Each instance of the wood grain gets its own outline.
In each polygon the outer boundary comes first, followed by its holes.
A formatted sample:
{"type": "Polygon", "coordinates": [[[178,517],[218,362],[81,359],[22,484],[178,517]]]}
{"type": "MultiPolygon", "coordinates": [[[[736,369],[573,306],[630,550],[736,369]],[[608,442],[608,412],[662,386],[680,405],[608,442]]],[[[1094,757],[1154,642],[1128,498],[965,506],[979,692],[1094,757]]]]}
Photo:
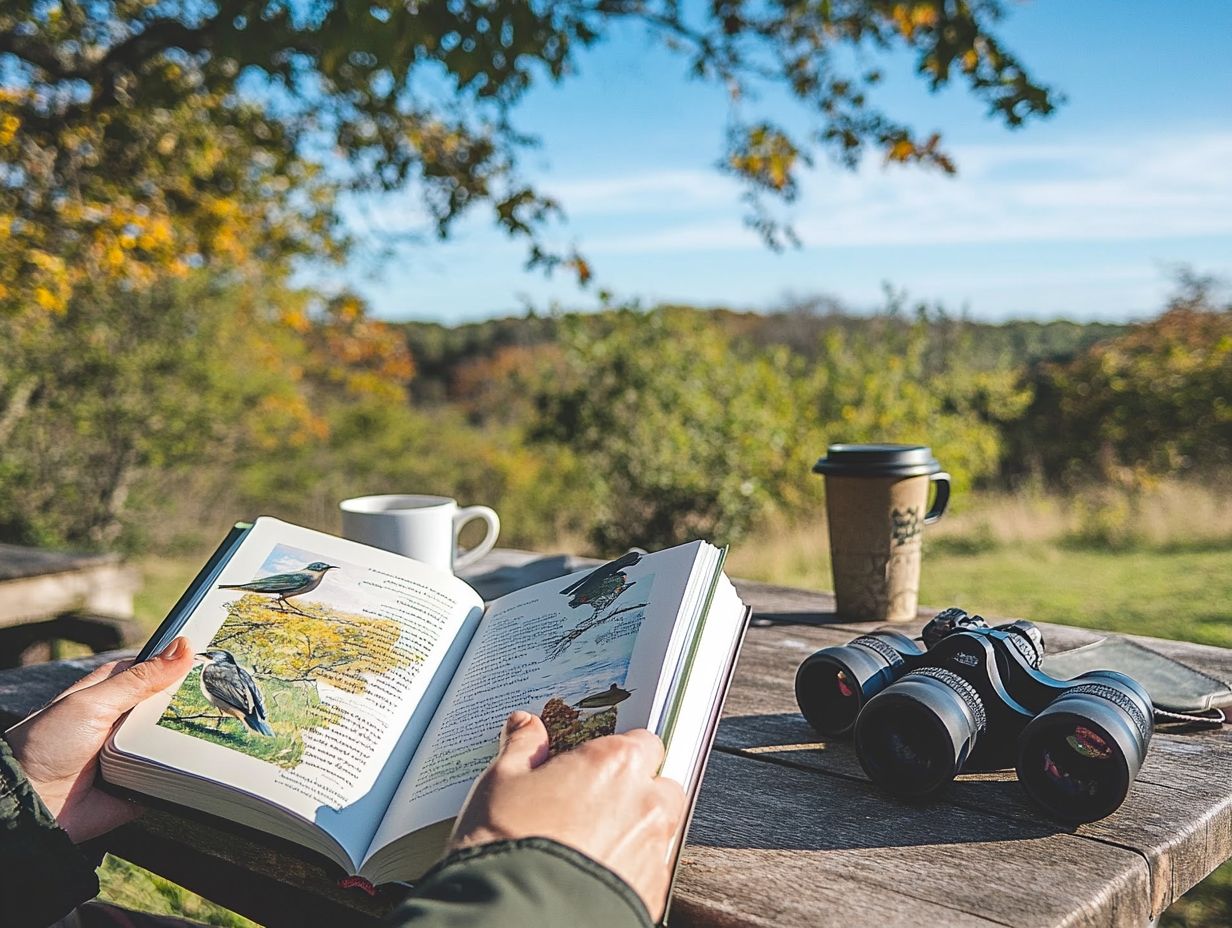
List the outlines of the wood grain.
{"type": "MultiPolygon", "coordinates": [[[[865,778],[848,743],[819,741],[798,713],[793,692],[794,668],[814,649],[846,642],[874,625],[837,621],[829,595],[742,581],[736,585],[757,613],[741,656],[683,860],[671,921],[676,926],[766,926],[860,923],[893,928],[1019,926],[1140,926],[1232,854],[1232,736],[1228,734],[1156,734],[1146,765],[1122,809],[1102,822],[1069,829],[1043,819],[1007,772],[963,775],[943,799],[925,806],[900,803],[881,795],[865,778]]],[[[378,899],[336,888],[337,871],[303,849],[178,809],[161,808],[107,838],[116,853],[269,925],[369,924],[396,902],[402,890],[388,886],[378,899]]],[[[0,672],[0,718],[6,725],[36,708],[111,654],[0,672]]],[[[505,551],[484,562],[479,581],[489,596],[587,564],[581,559],[505,551]]],[[[1177,642],[1139,639],[1170,656],[1223,679],[1232,678],[1232,651],[1177,642]]],[[[1048,645],[1057,651],[1097,640],[1101,632],[1045,624],[1048,645]]],[[[934,612],[922,609],[919,624],[934,612]]]]}
{"type": "Polygon", "coordinates": [[[689,922],[753,925],[823,924],[1052,926],[1057,925],[1141,926],[1147,919],[1148,869],[1140,854],[1062,833],[1050,826],[948,804],[927,810],[887,800],[859,783],[719,753],[712,757],[684,857],[678,900],[689,922]]]}
{"type": "MultiPolygon", "coordinates": [[[[1157,733],[1142,771],[1122,808],[1105,820],[1070,830],[1073,837],[1131,850],[1149,864],[1149,909],[1154,916],[1232,854],[1232,740],[1226,727],[1223,731],[1181,734],[1157,733]]],[[[816,596],[817,608],[809,609],[809,600],[793,590],[780,597],[772,587],[748,591],[757,608],[775,617],[749,633],[716,741],[716,749],[806,770],[875,789],[867,780],[848,741],[821,741],[799,714],[790,682],[795,666],[814,649],[848,642],[853,632],[869,631],[870,626],[818,624],[815,617],[823,613],[828,597],[816,596]]],[[[936,810],[936,815],[953,805],[1027,822],[1044,820],[1018,787],[1012,771],[960,776],[936,810]]],[[[1225,677],[1232,668],[1232,652],[1193,644],[1140,638],[1141,642],[1205,672],[1225,677]]],[[[1043,624],[1046,641],[1058,651],[1102,638],[1102,632],[1043,624]]]]}

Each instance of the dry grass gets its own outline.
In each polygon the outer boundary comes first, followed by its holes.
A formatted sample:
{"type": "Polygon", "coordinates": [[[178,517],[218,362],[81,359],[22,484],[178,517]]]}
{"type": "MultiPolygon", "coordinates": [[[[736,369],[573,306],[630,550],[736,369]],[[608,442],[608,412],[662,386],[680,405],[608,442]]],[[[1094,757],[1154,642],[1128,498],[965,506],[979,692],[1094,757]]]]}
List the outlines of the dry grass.
{"type": "MultiPolygon", "coordinates": [[[[1232,480],[1200,484],[1172,480],[1138,492],[1097,487],[1067,495],[1030,489],[1014,493],[978,493],[958,500],[942,520],[925,531],[928,562],[951,557],[1004,551],[1007,555],[1045,549],[1064,551],[1155,554],[1232,550],[1232,480]]],[[[750,538],[733,548],[728,563],[729,574],[791,585],[819,588],[831,588],[827,533],[824,511],[805,521],[779,520],[765,525],[750,538]]]]}

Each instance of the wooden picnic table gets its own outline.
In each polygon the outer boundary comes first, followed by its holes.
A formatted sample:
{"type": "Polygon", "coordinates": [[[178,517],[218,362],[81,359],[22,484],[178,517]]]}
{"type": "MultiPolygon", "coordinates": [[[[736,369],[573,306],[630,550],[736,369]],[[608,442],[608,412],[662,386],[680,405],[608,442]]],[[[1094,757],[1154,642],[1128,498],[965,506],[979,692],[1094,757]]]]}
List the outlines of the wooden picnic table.
{"type": "MultiPolygon", "coordinates": [[[[1232,855],[1232,731],[1155,735],[1146,762],[1123,807],[1103,821],[1068,829],[1046,819],[1026,800],[1011,771],[961,776],[943,799],[919,806],[888,799],[866,781],[849,742],[819,742],[798,712],[792,686],[797,664],[816,648],[843,643],[875,626],[837,621],[831,594],[735,581],[755,613],[727,702],[684,854],[671,917],[673,926],[795,926],[869,924],[894,928],[944,928],[1142,926],[1232,855]]],[[[269,926],[366,925],[398,900],[398,888],[384,888],[378,898],[336,888],[337,872],[296,847],[178,810],[157,809],[105,838],[107,849],[269,926]]],[[[0,722],[7,723],[42,703],[98,662],[94,658],[0,672],[0,722]]],[[[486,597],[574,569],[582,561],[498,550],[479,564],[470,579],[486,597]]],[[[1232,650],[1154,639],[1137,640],[1221,679],[1232,679],[1232,650]]],[[[1097,640],[1100,632],[1043,623],[1047,644],[1054,652],[1097,640]]],[[[920,626],[934,613],[921,611],[920,626]]]]}
{"type": "Polygon", "coordinates": [[[46,659],[52,655],[48,644],[61,639],[84,644],[96,652],[114,649],[132,641],[133,597],[140,584],[135,571],[123,565],[118,555],[71,553],[0,543],[0,667],[13,667],[31,659],[46,659]],[[41,655],[31,650],[43,645],[41,655]]]}

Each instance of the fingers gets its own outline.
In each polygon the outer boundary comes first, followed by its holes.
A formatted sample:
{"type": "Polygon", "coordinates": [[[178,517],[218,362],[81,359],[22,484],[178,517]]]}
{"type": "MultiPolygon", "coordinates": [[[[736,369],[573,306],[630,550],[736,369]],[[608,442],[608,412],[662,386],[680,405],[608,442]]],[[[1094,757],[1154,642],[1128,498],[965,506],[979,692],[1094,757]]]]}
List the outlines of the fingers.
{"type": "Polygon", "coordinates": [[[130,667],[133,662],[130,658],[125,660],[107,662],[97,667],[91,672],[74,683],[56,696],[53,701],[59,700],[80,690],[96,684],[130,667]]]}
{"type": "Polygon", "coordinates": [[[175,638],[156,658],[132,665],[97,682],[91,686],[90,698],[97,707],[119,715],[129,710],[145,699],[178,683],[192,667],[192,652],[186,638],[175,638]]]}
{"type": "Polygon", "coordinates": [[[663,761],[664,749],[662,742],[657,736],[645,729],[635,729],[624,733],[606,736],[586,743],[571,752],[586,757],[596,754],[606,754],[612,760],[620,763],[627,772],[636,776],[655,777],[663,761]]]}
{"type": "Polygon", "coordinates": [[[515,711],[509,717],[501,733],[499,750],[495,762],[503,767],[516,770],[530,770],[539,766],[548,758],[549,740],[545,726],[539,717],[527,712],[515,711]]]}

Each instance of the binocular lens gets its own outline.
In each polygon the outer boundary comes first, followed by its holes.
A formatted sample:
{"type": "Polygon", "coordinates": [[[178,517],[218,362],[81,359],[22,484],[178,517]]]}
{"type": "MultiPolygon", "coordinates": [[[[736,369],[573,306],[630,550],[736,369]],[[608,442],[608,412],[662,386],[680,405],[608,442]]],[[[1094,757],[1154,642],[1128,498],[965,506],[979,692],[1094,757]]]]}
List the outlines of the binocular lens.
{"type": "Polygon", "coordinates": [[[1152,732],[1152,706],[1148,695],[1134,680],[1112,671],[1095,671],[1078,678],[1073,686],[1028,724],[1021,737],[1017,764],[1019,779],[1029,795],[1053,815],[1070,822],[1090,822],[1104,817],[1119,808],[1142,764],[1152,732]]]}
{"type": "Polygon", "coordinates": [[[1024,743],[1019,766],[1020,780],[1034,799],[1051,812],[1066,820],[1091,821],[1104,817],[1119,806],[1125,797],[1132,777],[1124,756],[1114,738],[1089,721],[1069,717],[1039,726],[1024,743]]]}
{"type": "Polygon", "coordinates": [[[822,649],[805,660],[798,669],[795,682],[796,699],[804,716],[814,730],[825,737],[843,734],[851,729],[864,703],[898,676],[903,665],[903,654],[918,651],[913,641],[899,632],[884,630],[856,638],[849,645],[822,649]]]}
{"type": "Polygon", "coordinates": [[[798,702],[805,717],[813,728],[821,734],[838,734],[849,730],[854,723],[862,704],[860,686],[850,670],[838,662],[821,655],[814,655],[798,672],[796,686],[798,702]]]}
{"type": "Polygon", "coordinates": [[[985,726],[984,709],[973,687],[954,673],[937,668],[926,668],[907,675],[868,702],[856,725],[855,740],[861,765],[872,780],[896,795],[911,798],[923,797],[945,786],[962,768],[974,748],[977,736],[985,726]]]}
{"type": "Polygon", "coordinates": [[[925,795],[953,776],[949,739],[937,729],[935,716],[917,705],[903,704],[894,710],[894,719],[882,718],[862,726],[858,739],[861,763],[869,777],[891,791],[901,795],[925,795]]]}

